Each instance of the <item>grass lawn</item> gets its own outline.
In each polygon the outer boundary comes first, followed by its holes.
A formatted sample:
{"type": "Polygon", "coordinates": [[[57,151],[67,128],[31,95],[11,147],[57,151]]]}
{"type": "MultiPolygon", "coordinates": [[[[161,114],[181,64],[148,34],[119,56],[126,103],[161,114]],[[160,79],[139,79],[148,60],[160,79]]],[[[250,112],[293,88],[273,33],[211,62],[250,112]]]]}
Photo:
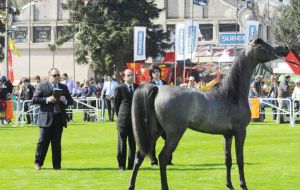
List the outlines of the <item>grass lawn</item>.
{"type": "MultiPolygon", "coordinates": [[[[112,190],[127,189],[130,177],[132,171],[121,172],[117,169],[116,150],[117,139],[116,124],[107,122],[99,123],[88,123],[80,122],[81,116],[63,131],[62,153],[62,171],[53,171],[51,161],[51,149],[47,155],[44,167],[41,171],[35,171],[33,165],[35,149],[39,131],[37,127],[29,126],[23,128],[7,127],[0,126],[0,190],[25,190],[29,189],[36,190],[112,190]]],[[[300,188],[300,124],[293,129],[286,124],[278,125],[271,121],[261,123],[251,123],[248,130],[245,146],[245,172],[248,188],[252,190],[294,190],[300,188]]],[[[170,189],[174,190],[215,190],[226,189],[225,182],[225,171],[223,145],[223,140],[222,136],[209,135],[188,130],[185,134],[173,156],[174,165],[167,168],[170,189]]],[[[136,189],[143,190],[155,190],[160,189],[160,183],[159,168],[150,166],[149,158],[146,158],[138,175],[136,189]]],[[[234,164],[232,168],[232,181],[235,188],[240,190],[237,166],[234,164]]],[[[161,139],[157,146],[157,150],[161,149],[163,142],[161,139]]],[[[233,162],[235,163],[235,155],[233,146],[233,162]]]]}

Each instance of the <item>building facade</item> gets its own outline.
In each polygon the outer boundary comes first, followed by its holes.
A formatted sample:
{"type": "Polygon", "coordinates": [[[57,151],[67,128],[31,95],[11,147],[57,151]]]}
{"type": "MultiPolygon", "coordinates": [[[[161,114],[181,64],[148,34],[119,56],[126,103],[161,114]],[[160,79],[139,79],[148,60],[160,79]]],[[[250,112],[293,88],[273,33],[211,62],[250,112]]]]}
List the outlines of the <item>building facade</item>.
{"type": "Polygon", "coordinates": [[[68,12],[63,10],[61,6],[62,0],[42,0],[40,1],[34,1],[22,7],[20,14],[14,18],[12,25],[13,30],[11,31],[12,37],[16,47],[21,53],[21,58],[13,54],[12,55],[15,83],[25,77],[33,78],[35,75],[39,75],[43,79],[47,78],[49,69],[53,67],[57,67],[61,73],[68,72],[69,77],[78,81],[82,81],[94,75],[89,65],[80,65],[76,64],[74,54],[74,40],[71,40],[59,47],[55,50],[50,48],[51,44],[54,44],[55,40],[64,32],[64,28],[67,24],[68,16],[68,12]]]}
{"type": "MultiPolygon", "coordinates": [[[[94,75],[89,65],[80,65],[76,64],[74,54],[74,40],[69,41],[54,51],[49,48],[49,44],[53,44],[56,39],[64,32],[64,27],[67,23],[68,13],[61,8],[61,4],[63,0],[41,0],[39,1],[33,1],[23,7],[19,16],[15,17],[13,21],[14,31],[12,31],[13,39],[22,56],[20,57],[13,55],[13,67],[15,75],[15,79],[19,80],[23,77],[33,77],[38,74],[43,78],[47,77],[48,70],[53,66],[58,68],[61,72],[65,72],[69,74],[70,78],[81,81],[94,75]]],[[[242,4],[237,0],[208,0],[208,6],[204,7],[193,5],[193,0],[156,0],[156,3],[159,8],[164,8],[164,10],[158,19],[153,22],[160,25],[166,30],[171,30],[174,34],[176,23],[182,22],[186,20],[192,20],[199,23],[199,27],[202,35],[202,38],[199,49],[205,53],[200,54],[192,61],[201,62],[217,62],[219,58],[205,51],[212,51],[212,49],[232,49],[243,48],[243,44],[222,44],[220,39],[221,33],[239,33],[245,31],[245,21],[249,15],[249,9],[245,8],[246,4],[242,4]]],[[[265,7],[266,0],[258,0],[258,6],[254,7],[257,18],[260,24],[258,36],[268,41],[272,44],[273,40],[269,31],[273,20],[269,19],[272,15],[270,15],[270,7],[265,7]],[[266,23],[266,16],[268,19],[266,23]]],[[[174,48],[169,51],[175,51],[174,48]]]]}

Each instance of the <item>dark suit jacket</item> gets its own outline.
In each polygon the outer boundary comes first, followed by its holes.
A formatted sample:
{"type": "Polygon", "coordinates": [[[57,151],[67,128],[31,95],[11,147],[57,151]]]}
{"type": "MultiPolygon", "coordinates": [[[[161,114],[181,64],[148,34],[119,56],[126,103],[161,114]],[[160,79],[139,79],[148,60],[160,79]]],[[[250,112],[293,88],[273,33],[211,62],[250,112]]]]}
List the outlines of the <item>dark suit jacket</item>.
{"type": "MultiPolygon", "coordinates": [[[[116,113],[117,117],[118,115],[117,126],[120,127],[127,127],[132,125],[131,122],[131,110],[132,100],[133,96],[131,95],[130,94],[127,86],[124,82],[123,84],[118,85],[115,91],[114,100],[114,106],[116,113]]],[[[133,84],[134,89],[135,91],[138,86],[137,84],[133,84]]]]}
{"type": "MultiPolygon", "coordinates": [[[[37,85],[34,95],[32,100],[33,104],[40,104],[40,110],[38,118],[38,126],[41,127],[50,127],[52,123],[53,119],[54,109],[54,104],[50,102],[47,105],[46,100],[46,98],[52,96],[53,94],[53,90],[52,86],[50,82],[42,82],[37,85]]],[[[63,94],[66,98],[67,102],[67,105],[71,105],[73,104],[73,100],[70,94],[66,85],[59,83],[58,82],[58,87],[63,90],[63,94]]],[[[62,102],[60,102],[61,115],[64,128],[65,127],[67,127],[66,110],[65,111],[66,105],[62,102]]]]}
{"type": "MultiPolygon", "coordinates": [[[[163,85],[167,85],[167,82],[163,80],[161,80],[163,84],[163,85]]],[[[148,83],[150,83],[156,85],[156,82],[153,80],[148,83]]]]}
{"type": "Polygon", "coordinates": [[[27,85],[29,86],[24,87],[26,86],[22,87],[22,90],[19,97],[21,100],[30,100],[34,97],[33,96],[35,90],[33,86],[31,85],[27,85]]]}

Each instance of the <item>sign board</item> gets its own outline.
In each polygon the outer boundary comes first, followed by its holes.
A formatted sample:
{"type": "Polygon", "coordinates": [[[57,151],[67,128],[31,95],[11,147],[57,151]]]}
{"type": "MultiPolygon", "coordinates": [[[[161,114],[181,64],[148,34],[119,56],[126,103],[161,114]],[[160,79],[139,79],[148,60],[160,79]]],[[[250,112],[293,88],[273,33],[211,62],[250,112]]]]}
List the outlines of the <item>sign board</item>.
{"type": "Polygon", "coordinates": [[[219,44],[222,45],[241,45],[245,44],[246,37],[244,33],[237,33],[233,32],[231,33],[219,33],[219,44]]]}

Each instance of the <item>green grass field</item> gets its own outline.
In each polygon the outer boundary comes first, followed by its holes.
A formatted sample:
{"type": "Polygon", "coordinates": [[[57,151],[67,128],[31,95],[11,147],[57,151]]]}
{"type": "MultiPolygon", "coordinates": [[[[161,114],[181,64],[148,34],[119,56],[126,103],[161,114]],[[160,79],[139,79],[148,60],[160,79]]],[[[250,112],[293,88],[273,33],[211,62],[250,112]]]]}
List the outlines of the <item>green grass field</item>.
{"type": "MultiPolygon", "coordinates": [[[[131,171],[120,172],[117,168],[116,152],[117,136],[116,123],[89,123],[79,122],[80,118],[63,131],[62,152],[62,171],[53,171],[51,161],[51,151],[49,151],[43,169],[39,171],[34,170],[33,162],[38,133],[38,128],[33,126],[21,128],[7,127],[0,126],[0,190],[25,190],[29,189],[36,190],[81,190],[85,189],[94,190],[123,190],[127,189],[131,171]]],[[[245,146],[245,172],[248,188],[252,190],[294,190],[300,188],[300,124],[294,128],[284,125],[277,125],[272,120],[261,123],[253,123],[249,126],[245,146]]],[[[225,182],[225,171],[223,145],[223,140],[222,136],[203,134],[188,130],[185,134],[173,156],[174,165],[167,168],[170,190],[215,190],[226,189],[225,182]]],[[[136,189],[143,190],[155,190],[160,189],[160,183],[159,168],[150,166],[149,158],[146,158],[138,175],[136,189]]],[[[233,157],[232,180],[235,187],[239,189],[238,171],[235,162],[235,155],[233,146],[233,157]]],[[[163,141],[161,139],[157,146],[158,153],[161,148],[163,141]]]]}

